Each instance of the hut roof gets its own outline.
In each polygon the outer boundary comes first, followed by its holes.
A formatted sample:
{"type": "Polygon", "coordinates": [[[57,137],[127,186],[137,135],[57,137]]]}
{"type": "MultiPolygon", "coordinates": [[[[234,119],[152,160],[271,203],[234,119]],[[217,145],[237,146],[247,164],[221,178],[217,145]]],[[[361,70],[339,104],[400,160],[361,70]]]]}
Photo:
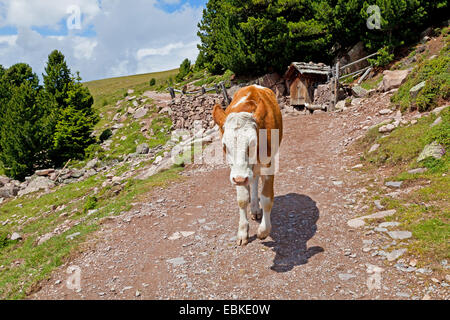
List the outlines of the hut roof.
{"type": "Polygon", "coordinates": [[[314,74],[327,76],[327,75],[331,74],[331,67],[326,65],[323,63],[316,63],[308,62],[310,63],[300,62],[293,62],[289,67],[287,73],[286,71],[285,77],[287,78],[291,77],[294,70],[298,71],[301,74],[314,74]]]}

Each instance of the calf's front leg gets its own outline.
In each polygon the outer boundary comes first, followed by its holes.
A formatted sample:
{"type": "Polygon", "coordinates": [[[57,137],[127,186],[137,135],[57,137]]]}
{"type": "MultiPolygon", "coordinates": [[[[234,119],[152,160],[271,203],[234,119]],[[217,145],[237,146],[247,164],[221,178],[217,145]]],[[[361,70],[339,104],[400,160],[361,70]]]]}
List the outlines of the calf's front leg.
{"type": "Polygon", "coordinates": [[[248,244],[248,239],[249,223],[247,217],[247,209],[249,201],[249,186],[236,186],[237,196],[237,200],[239,208],[239,212],[240,216],[238,233],[237,237],[237,241],[238,245],[242,246],[248,244]]]}
{"type": "Polygon", "coordinates": [[[269,235],[271,230],[271,222],[270,217],[273,205],[274,197],[273,183],[274,183],[274,175],[269,175],[267,176],[262,176],[263,184],[263,188],[260,200],[261,206],[263,210],[263,217],[260,225],[258,229],[257,234],[258,238],[262,240],[266,239],[269,235]]]}

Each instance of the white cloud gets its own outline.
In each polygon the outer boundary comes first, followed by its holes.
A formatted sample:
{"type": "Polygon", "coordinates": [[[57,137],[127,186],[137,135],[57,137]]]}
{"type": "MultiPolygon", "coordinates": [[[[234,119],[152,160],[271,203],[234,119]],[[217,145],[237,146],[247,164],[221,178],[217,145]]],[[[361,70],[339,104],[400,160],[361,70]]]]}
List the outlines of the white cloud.
{"type": "Polygon", "coordinates": [[[97,0],[41,0],[37,1],[33,0],[0,0],[0,6],[4,11],[4,15],[0,19],[0,26],[9,25],[19,27],[48,27],[53,29],[57,28],[62,19],[70,17],[67,11],[71,6],[77,6],[81,9],[85,22],[89,23],[96,15],[100,13],[100,8],[97,0]]]}
{"type": "Polygon", "coordinates": [[[172,14],[155,7],[156,0],[134,0],[131,5],[130,0],[106,0],[102,1],[88,0],[28,0],[14,0],[10,1],[0,0],[0,22],[0,26],[14,26],[18,28],[18,34],[14,36],[0,36],[0,61],[5,67],[21,61],[29,63],[37,74],[42,74],[49,53],[55,49],[61,50],[65,55],[72,71],[80,71],[82,77],[85,81],[109,77],[166,70],[178,67],[184,58],[194,61],[198,53],[196,46],[198,42],[197,34],[197,24],[201,18],[202,8],[194,8],[186,4],[172,14]],[[57,29],[66,15],[66,6],[79,3],[83,16],[82,24],[84,28],[89,27],[95,31],[95,36],[85,37],[70,33],[62,36],[46,36],[30,29],[37,26],[57,29]],[[6,13],[2,10],[6,7],[6,13]]]}
{"type": "Polygon", "coordinates": [[[144,57],[154,55],[158,55],[162,56],[169,55],[174,49],[178,49],[183,47],[184,46],[182,42],[178,42],[176,43],[172,43],[160,48],[151,48],[139,49],[137,53],[137,59],[141,61],[144,57]]]}

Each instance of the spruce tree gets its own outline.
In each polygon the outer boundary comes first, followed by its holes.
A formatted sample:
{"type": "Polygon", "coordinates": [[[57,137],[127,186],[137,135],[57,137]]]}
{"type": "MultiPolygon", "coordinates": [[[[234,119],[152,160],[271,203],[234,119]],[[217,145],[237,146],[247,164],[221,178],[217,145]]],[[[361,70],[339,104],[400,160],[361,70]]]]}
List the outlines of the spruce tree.
{"type": "Polygon", "coordinates": [[[84,157],[86,148],[96,141],[92,134],[93,128],[99,119],[92,107],[94,101],[87,88],[83,86],[80,82],[73,79],[67,88],[67,96],[65,100],[66,107],[60,111],[57,122],[53,139],[53,160],[57,165],[61,165],[69,159],[78,159],[84,157]]]}
{"type": "Polygon", "coordinates": [[[54,50],[48,57],[48,61],[43,75],[45,90],[52,95],[53,95],[56,101],[60,108],[66,107],[65,100],[67,97],[67,92],[69,84],[72,83],[71,72],[67,65],[65,60],[65,56],[58,50],[54,50]]]}
{"type": "Polygon", "coordinates": [[[6,110],[3,115],[3,120],[0,135],[0,147],[2,151],[0,154],[0,159],[7,175],[16,179],[22,179],[33,172],[35,165],[39,161],[42,156],[42,140],[44,133],[41,125],[45,112],[38,97],[38,93],[31,83],[26,81],[18,87],[11,87],[11,97],[7,103],[6,110]]]}

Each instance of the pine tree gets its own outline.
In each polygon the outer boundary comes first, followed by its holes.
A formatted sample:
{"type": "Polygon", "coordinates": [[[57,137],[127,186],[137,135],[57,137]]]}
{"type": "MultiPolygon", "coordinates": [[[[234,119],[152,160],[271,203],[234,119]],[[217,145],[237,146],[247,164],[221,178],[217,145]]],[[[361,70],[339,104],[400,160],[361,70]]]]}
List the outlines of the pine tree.
{"type": "Polygon", "coordinates": [[[22,179],[27,175],[33,172],[35,165],[42,160],[42,143],[45,133],[43,121],[45,112],[45,108],[41,105],[42,100],[38,98],[38,93],[31,83],[26,81],[18,87],[11,87],[11,97],[7,104],[6,110],[3,115],[3,121],[0,136],[0,146],[2,151],[0,154],[0,159],[7,175],[16,179],[22,179]]]}
{"type": "Polygon", "coordinates": [[[92,107],[93,103],[93,98],[90,94],[88,89],[79,82],[73,79],[67,88],[67,96],[65,100],[66,108],[60,111],[57,122],[53,139],[53,160],[57,165],[61,165],[69,159],[78,159],[84,157],[86,148],[96,141],[92,134],[93,128],[99,119],[92,107]]]}
{"type": "Polygon", "coordinates": [[[55,97],[55,99],[60,108],[66,108],[65,100],[67,97],[67,92],[69,84],[72,82],[70,69],[68,67],[63,54],[59,50],[54,50],[48,57],[48,61],[45,70],[45,74],[43,74],[44,84],[46,91],[55,97]]]}

